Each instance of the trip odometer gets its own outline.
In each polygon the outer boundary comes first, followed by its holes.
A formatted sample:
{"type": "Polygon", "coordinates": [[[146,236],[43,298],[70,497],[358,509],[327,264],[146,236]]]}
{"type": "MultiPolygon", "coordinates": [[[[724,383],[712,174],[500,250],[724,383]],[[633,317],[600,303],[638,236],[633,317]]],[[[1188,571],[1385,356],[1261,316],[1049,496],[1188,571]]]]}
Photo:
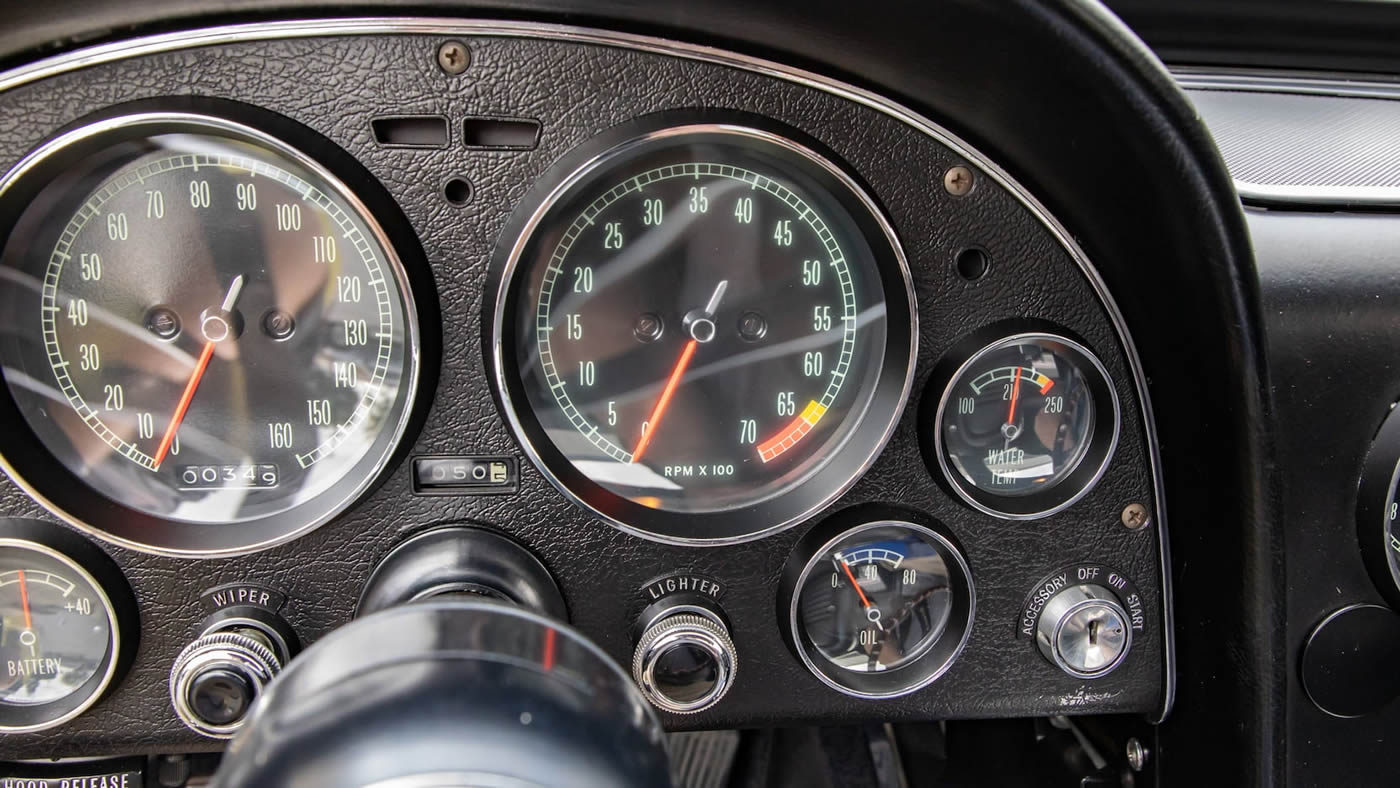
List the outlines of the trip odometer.
{"type": "Polygon", "coordinates": [[[69,519],[142,547],[186,553],[232,552],[281,540],[319,524],[343,509],[378,476],[405,427],[418,363],[416,318],[403,269],[375,216],[329,170],[261,130],[211,116],[154,112],[102,119],[48,142],[12,171],[0,192],[18,216],[5,243],[0,291],[5,335],[0,351],[8,393],[41,449],[26,451],[23,435],[5,447],[5,460],[13,474],[69,519]],[[62,494],[65,477],[91,486],[103,499],[62,494]]]}
{"type": "Polygon", "coordinates": [[[885,439],[907,391],[914,332],[907,273],[895,239],[873,203],[839,168],[807,146],[748,126],[690,125],[643,133],[628,129],[580,152],[560,166],[569,173],[526,220],[503,268],[493,349],[507,405],[527,449],[562,490],[614,523],[663,538],[683,540],[735,539],[788,525],[836,496],[864,469],[885,439]]]}

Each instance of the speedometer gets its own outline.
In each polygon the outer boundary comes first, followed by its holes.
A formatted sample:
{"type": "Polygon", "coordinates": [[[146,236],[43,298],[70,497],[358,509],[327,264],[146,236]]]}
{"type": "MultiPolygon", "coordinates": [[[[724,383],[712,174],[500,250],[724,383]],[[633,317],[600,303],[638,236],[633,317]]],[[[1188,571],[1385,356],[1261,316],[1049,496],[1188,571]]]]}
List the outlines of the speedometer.
{"type": "Polygon", "coordinates": [[[779,528],[810,514],[849,485],[887,438],[907,392],[914,336],[907,270],[892,231],[869,196],[828,157],[788,137],[747,125],[691,124],[644,132],[621,130],[561,164],[568,173],[527,219],[504,267],[493,352],[510,413],[528,451],[563,491],[617,525],[673,540],[729,540],[779,528]]]}
{"type": "Polygon", "coordinates": [[[214,116],[151,112],[99,120],[49,142],[16,168],[0,191],[18,216],[4,249],[0,295],[5,335],[0,351],[8,393],[39,447],[30,452],[21,434],[6,446],[6,462],[17,477],[71,520],[140,546],[176,552],[226,552],[278,541],[338,514],[380,473],[404,429],[417,371],[417,325],[405,272],[387,236],[367,207],[330,170],[262,130],[214,116]],[[64,494],[65,480],[75,477],[101,497],[64,494]]]}

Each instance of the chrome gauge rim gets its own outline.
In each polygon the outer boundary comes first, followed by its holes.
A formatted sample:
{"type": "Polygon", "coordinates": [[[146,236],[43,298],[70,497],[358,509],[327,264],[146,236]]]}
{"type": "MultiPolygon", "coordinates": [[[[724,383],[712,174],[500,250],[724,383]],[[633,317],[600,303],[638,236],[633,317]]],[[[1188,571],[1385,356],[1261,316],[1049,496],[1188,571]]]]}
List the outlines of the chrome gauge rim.
{"type": "Polygon", "coordinates": [[[1116,450],[1121,426],[1120,404],[1113,382],[1106,368],[1095,354],[1082,344],[1057,333],[1045,331],[1028,331],[1005,336],[987,343],[960,363],[948,378],[941,393],[931,430],[934,440],[934,453],[943,478],[963,502],[980,512],[1002,519],[1020,521],[1040,519],[1061,512],[1078,502],[1094,488],[1106,473],[1116,450]],[[945,414],[955,388],[969,370],[989,354],[1017,343],[1051,342],[1063,345],[1087,360],[1104,385],[1107,402],[1095,405],[1110,404],[1109,412],[1096,414],[1095,425],[1102,423],[1111,427],[1107,438],[1092,437],[1099,446],[1089,444],[1076,461],[1076,467],[1070,470],[1051,487],[1033,497],[1048,496],[1049,503],[1029,511],[1009,511],[992,504],[996,497],[984,492],[972,490],[961,472],[949,463],[943,434],[945,414]],[[1093,464],[1086,480],[1072,479],[1079,466],[1087,462],[1093,464]]]}
{"type": "Polygon", "coordinates": [[[0,537],[0,549],[16,549],[39,553],[57,561],[77,576],[91,588],[103,607],[103,614],[108,622],[109,635],[106,662],[101,678],[80,704],[58,717],[36,724],[15,726],[0,724],[0,733],[24,733],[44,730],[61,725],[77,717],[89,709],[103,697],[110,686],[117,671],[122,645],[118,613],[106,590],[98,580],[75,560],[51,547],[28,539],[11,537],[0,537]]]}
{"type": "MultiPolygon", "coordinates": [[[[167,525],[173,537],[156,542],[112,532],[61,505],[27,477],[24,468],[31,462],[14,457],[11,449],[0,445],[0,468],[14,483],[56,517],[91,535],[142,552],[185,557],[220,557],[255,552],[296,539],[339,516],[382,480],[401,445],[417,410],[422,361],[418,303],[399,246],[382,225],[379,215],[331,168],[299,150],[295,144],[263,129],[213,112],[153,109],[116,114],[94,120],[58,135],[33,150],[0,179],[0,201],[30,179],[42,175],[46,167],[53,166],[68,152],[101,145],[109,136],[146,134],[150,136],[183,132],[229,138],[286,158],[317,179],[338,207],[362,223],[382,254],[382,264],[395,286],[403,314],[402,383],[388,407],[401,409],[395,421],[386,424],[373,440],[383,442],[382,450],[371,449],[346,467],[345,473],[358,477],[356,483],[338,494],[335,485],[280,512],[244,520],[213,523],[169,520],[129,508],[93,490],[119,516],[124,513],[167,525]],[[247,528],[250,523],[259,526],[261,535],[245,540],[223,536],[211,546],[206,533],[190,529],[225,526],[229,529],[247,528]],[[320,513],[303,521],[295,515],[309,507],[320,513]],[[373,455],[373,462],[359,468],[373,455]]],[[[74,474],[56,458],[52,458],[54,472],[74,474]]],[[[17,408],[8,391],[6,408],[17,408]]],[[[26,422],[16,428],[31,430],[26,422]]]]}
{"type": "MultiPolygon", "coordinates": [[[[869,469],[894,433],[907,404],[913,384],[918,338],[918,320],[911,273],[894,227],[871,195],[837,163],[815,150],[784,135],[742,122],[668,122],[656,117],[657,128],[635,134],[583,160],[537,201],[506,250],[497,285],[488,341],[494,381],[505,418],[525,454],[548,481],[568,500],[610,525],[631,534],[662,543],[717,546],[751,541],[781,531],[808,519],[842,495],[869,469]],[[713,537],[680,535],[646,527],[612,513],[591,501],[589,497],[621,497],[599,486],[583,495],[552,466],[562,464],[536,444],[550,441],[520,415],[532,406],[523,392],[516,389],[520,377],[512,351],[515,341],[510,340],[512,312],[522,309],[521,289],[526,257],[546,220],[560,203],[607,166],[654,142],[704,136],[734,137],[773,146],[819,169],[855,200],[863,215],[867,215],[880,237],[866,240],[890,248],[891,271],[878,251],[875,259],[886,302],[904,314],[891,316],[884,359],[902,358],[897,391],[887,384],[883,368],[861,411],[847,416],[859,421],[817,464],[761,501],[763,506],[777,505],[799,492],[805,492],[831,470],[834,459],[847,450],[862,429],[876,429],[878,433],[858,459],[848,461],[842,480],[801,506],[740,533],[713,537]],[[907,323],[907,344],[903,335],[906,325],[893,326],[894,319],[907,323]],[[888,277],[892,273],[899,286],[891,288],[888,277]],[[877,403],[883,412],[874,414],[877,403]]],[[[736,516],[739,511],[663,513],[672,518],[696,521],[736,516]]]]}
{"type": "Polygon", "coordinates": [[[885,699],[905,696],[926,687],[944,675],[958,659],[969,641],[975,620],[976,608],[975,585],[970,567],[962,553],[949,539],[930,527],[904,519],[893,518],[872,520],[841,530],[819,544],[785,588],[790,597],[787,614],[788,628],[794,649],[807,669],[825,685],[846,695],[866,699],[885,699]],[[956,578],[963,581],[954,593],[965,598],[965,603],[954,598],[954,613],[965,604],[962,620],[950,619],[946,628],[920,645],[918,653],[905,664],[888,672],[869,674],[848,673],[834,666],[822,655],[814,656],[801,619],[801,592],[808,578],[817,566],[827,562],[829,554],[838,544],[860,534],[879,528],[901,528],[917,534],[937,548],[956,578]],[[941,643],[949,636],[957,636],[956,643],[942,654],[935,664],[927,664],[941,643]],[[872,689],[855,686],[855,684],[888,683],[888,688],[872,689]]]}

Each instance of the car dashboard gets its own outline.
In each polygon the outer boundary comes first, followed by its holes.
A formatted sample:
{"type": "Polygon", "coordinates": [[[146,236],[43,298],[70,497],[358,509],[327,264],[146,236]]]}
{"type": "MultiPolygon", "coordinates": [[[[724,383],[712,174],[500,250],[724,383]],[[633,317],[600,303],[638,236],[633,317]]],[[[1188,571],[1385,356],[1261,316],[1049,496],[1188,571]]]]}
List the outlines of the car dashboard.
{"type": "MultiPolygon", "coordinates": [[[[1385,746],[1400,595],[1390,527],[1400,440],[1389,379],[1391,184],[1383,168],[1389,99],[1334,81],[1176,62],[1170,72],[1103,7],[1069,3],[949,4],[852,22],[825,4],[800,17],[719,2],[656,19],[627,4],[334,15],[267,7],[253,16],[143,16],[82,41],[43,32],[49,51],[17,48],[0,80],[0,324],[0,756],[19,784],[182,785],[226,760],[215,785],[367,784],[459,768],[436,735],[538,737],[559,747],[518,758],[518,738],[473,756],[517,780],[649,785],[641,754],[669,742],[676,785],[702,785],[674,764],[709,732],[801,727],[860,730],[909,754],[928,742],[999,742],[1001,720],[1043,721],[1008,747],[1065,749],[1056,775],[1171,785],[1213,756],[1223,784],[1374,782],[1359,732],[1385,746]],[[1324,408],[1327,439],[1285,430],[1324,408]],[[613,726],[630,733],[585,746],[571,737],[613,726]],[[487,660],[480,673],[438,674],[450,660],[487,660]],[[615,768],[571,756],[619,750],[615,768]],[[1320,175],[1308,154],[1334,151],[1320,175]]],[[[980,785],[1030,781],[1014,764],[979,763],[980,785]]]]}

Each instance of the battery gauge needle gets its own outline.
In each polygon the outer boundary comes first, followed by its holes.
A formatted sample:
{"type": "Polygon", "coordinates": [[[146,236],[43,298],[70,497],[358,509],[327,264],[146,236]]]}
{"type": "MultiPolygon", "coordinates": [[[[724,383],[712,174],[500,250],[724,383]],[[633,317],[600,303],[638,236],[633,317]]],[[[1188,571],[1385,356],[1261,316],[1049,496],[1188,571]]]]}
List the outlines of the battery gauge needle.
{"type": "Polygon", "coordinates": [[[202,327],[206,340],[205,344],[154,456],[154,467],[158,469],[172,447],[174,439],[212,357],[217,344],[233,335],[233,329],[229,323],[230,317],[244,284],[244,275],[235,276],[217,314],[206,316],[202,327]]]}
{"type": "Polygon", "coordinates": [[[714,315],[717,310],[727,288],[728,280],[721,280],[703,309],[694,311],[686,315],[684,323],[691,336],[685,345],[646,423],[646,427],[632,454],[631,463],[638,463],[654,435],[679,383],[683,376],[699,344],[713,339],[715,335],[714,315]]]}
{"type": "Polygon", "coordinates": [[[33,626],[29,600],[27,589],[27,582],[24,570],[18,570],[18,575],[21,599],[26,629],[32,630],[33,626]]]}

